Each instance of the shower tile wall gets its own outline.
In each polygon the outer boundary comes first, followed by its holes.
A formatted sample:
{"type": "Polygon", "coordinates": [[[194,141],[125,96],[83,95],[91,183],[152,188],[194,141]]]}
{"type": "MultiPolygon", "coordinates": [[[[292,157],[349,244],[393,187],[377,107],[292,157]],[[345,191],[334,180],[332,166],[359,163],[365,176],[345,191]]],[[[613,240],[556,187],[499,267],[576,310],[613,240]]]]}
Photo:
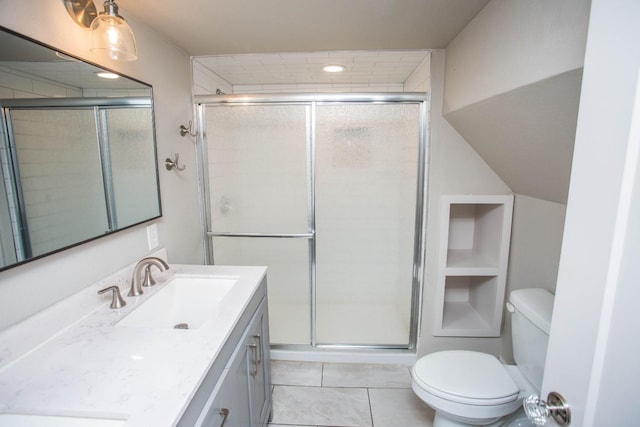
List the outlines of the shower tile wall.
{"type": "Polygon", "coordinates": [[[228,94],[249,93],[253,94],[270,93],[338,93],[363,92],[426,92],[430,91],[429,53],[425,51],[357,51],[353,52],[321,52],[265,54],[259,57],[260,64],[256,64],[256,55],[223,55],[212,57],[196,57],[193,61],[193,90],[195,95],[215,94],[217,88],[228,94]],[[329,62],[343,64],[350,67],[350,74],[330,77],[308,77],[307,72],[312,72],[329,62]],[[214,68],[218,66],[227,67],[222,71],[233,73],[233,78],[225,80],[206,66],[214,68]],[[410,83],[410,88],[405,87],[405,83],[410,83]],[[236,71],[230,67],[238,67],[236,71]]]}
{"type": "Polygon", "coordinates": [[[404,82],[404,92],[431,92],[431,55],[427,55],[424,59],[404,82]]]}
{"type": "Polygon", "coordinates": [[[20,178],[24,197],[33,255],[39,255],[66,245],[69,240],[81,240],[102,234],[108,229],[107,217],[104,207],[104,194],[101,171],[93,166],[100,164],[96,136],[94,114],[92,110],[65,110],[12,110],[12,120],[14,135],[18,141],[17,154],[20,165],[20,178]],[[70,212],[76,214],[73,221],[67,220],[70,212]],[[74,191],[68,192],[73,185],[74,191]],[[52,223],[59,225],[51,228],[52,223]]]}
{"type": "MultiPolygon", "coordinates": [[[[57,83],[35,80],[30,76],[17,71],[0,66],[0,99],[28,98],[49,97],[82,97],[82,92],[76,88],[65,86],[57,83]]],[[[2,173],[2,178],[4,181],[4,188],[9,189],[8,198],[9,204],[8,208],[11,218],[11,226],[15,233],[17,233],[18,226],[16,217],[12,213],[16,211],[14,204],[14,198],[11,193],[11,186],[8,180],[8,153],[4,152],[5,148],[1,143],[0,148],[4,151],[0,154],[2,173]]],[[[19,246],[15,252],[21,253],[22,249],[19,246]]],[[[4,133],[0,133],[0,138],[5,138],[4,133]]],[[[13,242],[18,244],[21,242],[13,242]]]]}
{"type": "Polygon", "coordinates": [[[224,94],[229,94],[233,93],[233,85],[218,76],[195,59],[192,59],[193,87],[193,91],[194,95],[204,95],[215,94],[217,89],[221,90],[224,94]]]}
{"type": "Polygon", "coordinates": [[[14,70],[11,70],[0,66],[0,99],[26,98],[49,97],[82,97],[82,91],[77,88],[63,85],[58,83],[35,80],[29,76],[14,70]],[[13,89],[14,88],[19,88],[19,90],[13,89]]]}
{"type": "Polygon", "coordinates": [[[272,84],[270,85],[267,84],[263,85],[234,85],[234,93],[248,93],[252,94],[269,93],[314,93],[318,92],[327,93],[371,92],[403,92],[403,84],[314,84],[284,85],[272,84]]]}

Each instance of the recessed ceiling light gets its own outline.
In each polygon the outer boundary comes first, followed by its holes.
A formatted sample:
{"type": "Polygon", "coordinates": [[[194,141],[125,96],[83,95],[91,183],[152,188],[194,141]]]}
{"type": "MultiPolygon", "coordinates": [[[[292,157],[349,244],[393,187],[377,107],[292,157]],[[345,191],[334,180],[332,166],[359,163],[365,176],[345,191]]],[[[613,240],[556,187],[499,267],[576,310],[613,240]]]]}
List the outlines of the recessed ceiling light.
{"type": "Polygon", "coordinates": [[[109,72],[97,72],[96,75],[102,78],[109,79],[115,79],[119,78],[119,75],[109,72]]]}
{"type": "Polygon", "coordinates": [[[344,71],[346,67],[342,65],[332,64],[331,65],[327,65],[323,67],[323,70],[326,72],[332,73],[336,73],[344,71]]]}

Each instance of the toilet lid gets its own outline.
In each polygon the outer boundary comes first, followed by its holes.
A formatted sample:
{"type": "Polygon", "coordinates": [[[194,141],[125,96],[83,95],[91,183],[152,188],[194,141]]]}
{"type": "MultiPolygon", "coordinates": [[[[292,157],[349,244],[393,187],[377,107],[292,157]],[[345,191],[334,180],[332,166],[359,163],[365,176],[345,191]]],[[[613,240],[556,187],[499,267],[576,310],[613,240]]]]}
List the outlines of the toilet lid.
{"type": "Polygon", "coordinates": [[[478,405],[496,405],[511,402],[518,398],[519,388],[500,361],[492,355],[471,351],[443,351],[424,356],[416,362],[412,370],[413,380],[425,390],[439,397],[456,402],[478,405]]]}

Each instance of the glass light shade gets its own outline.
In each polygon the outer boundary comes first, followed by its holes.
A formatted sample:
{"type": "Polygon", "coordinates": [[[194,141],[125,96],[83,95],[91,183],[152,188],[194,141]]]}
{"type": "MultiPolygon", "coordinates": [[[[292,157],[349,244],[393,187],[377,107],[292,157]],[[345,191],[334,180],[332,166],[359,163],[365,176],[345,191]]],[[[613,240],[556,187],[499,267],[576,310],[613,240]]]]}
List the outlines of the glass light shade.
{"type": "Polygon", "coordinates": [[[91,22],[92,42],[91,52],[97,55],[109,58],[113,60],[128,61],[132,61],[137,59],[137,49],[134,35],[131,29],[125,20],[119,16],[102,13],[91,22]]]}

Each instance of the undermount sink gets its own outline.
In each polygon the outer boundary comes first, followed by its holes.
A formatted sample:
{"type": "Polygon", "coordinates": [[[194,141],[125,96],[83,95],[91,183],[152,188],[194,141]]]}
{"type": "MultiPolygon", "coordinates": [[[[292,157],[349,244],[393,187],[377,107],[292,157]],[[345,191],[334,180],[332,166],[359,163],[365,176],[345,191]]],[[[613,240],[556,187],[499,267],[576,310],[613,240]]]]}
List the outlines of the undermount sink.
{"type": "Polygon", "coordinates": [[[187,275],[180,274],[170,279],[163,289],[159,291],[116,324],[120,326],[141,326],[155,328],[196,329],[200,327],[213,316],[229,291],[237,281],[238,277],[230,276],[187,275]]]}
{"type": "Polygon", "coordinates": [[[32,414],[20,414],[0,413],[0,425],[4,427],[120,427],[124,425],[126,420],[115,419],[95,418],[67,416],[38,415],[32,414]]]}

